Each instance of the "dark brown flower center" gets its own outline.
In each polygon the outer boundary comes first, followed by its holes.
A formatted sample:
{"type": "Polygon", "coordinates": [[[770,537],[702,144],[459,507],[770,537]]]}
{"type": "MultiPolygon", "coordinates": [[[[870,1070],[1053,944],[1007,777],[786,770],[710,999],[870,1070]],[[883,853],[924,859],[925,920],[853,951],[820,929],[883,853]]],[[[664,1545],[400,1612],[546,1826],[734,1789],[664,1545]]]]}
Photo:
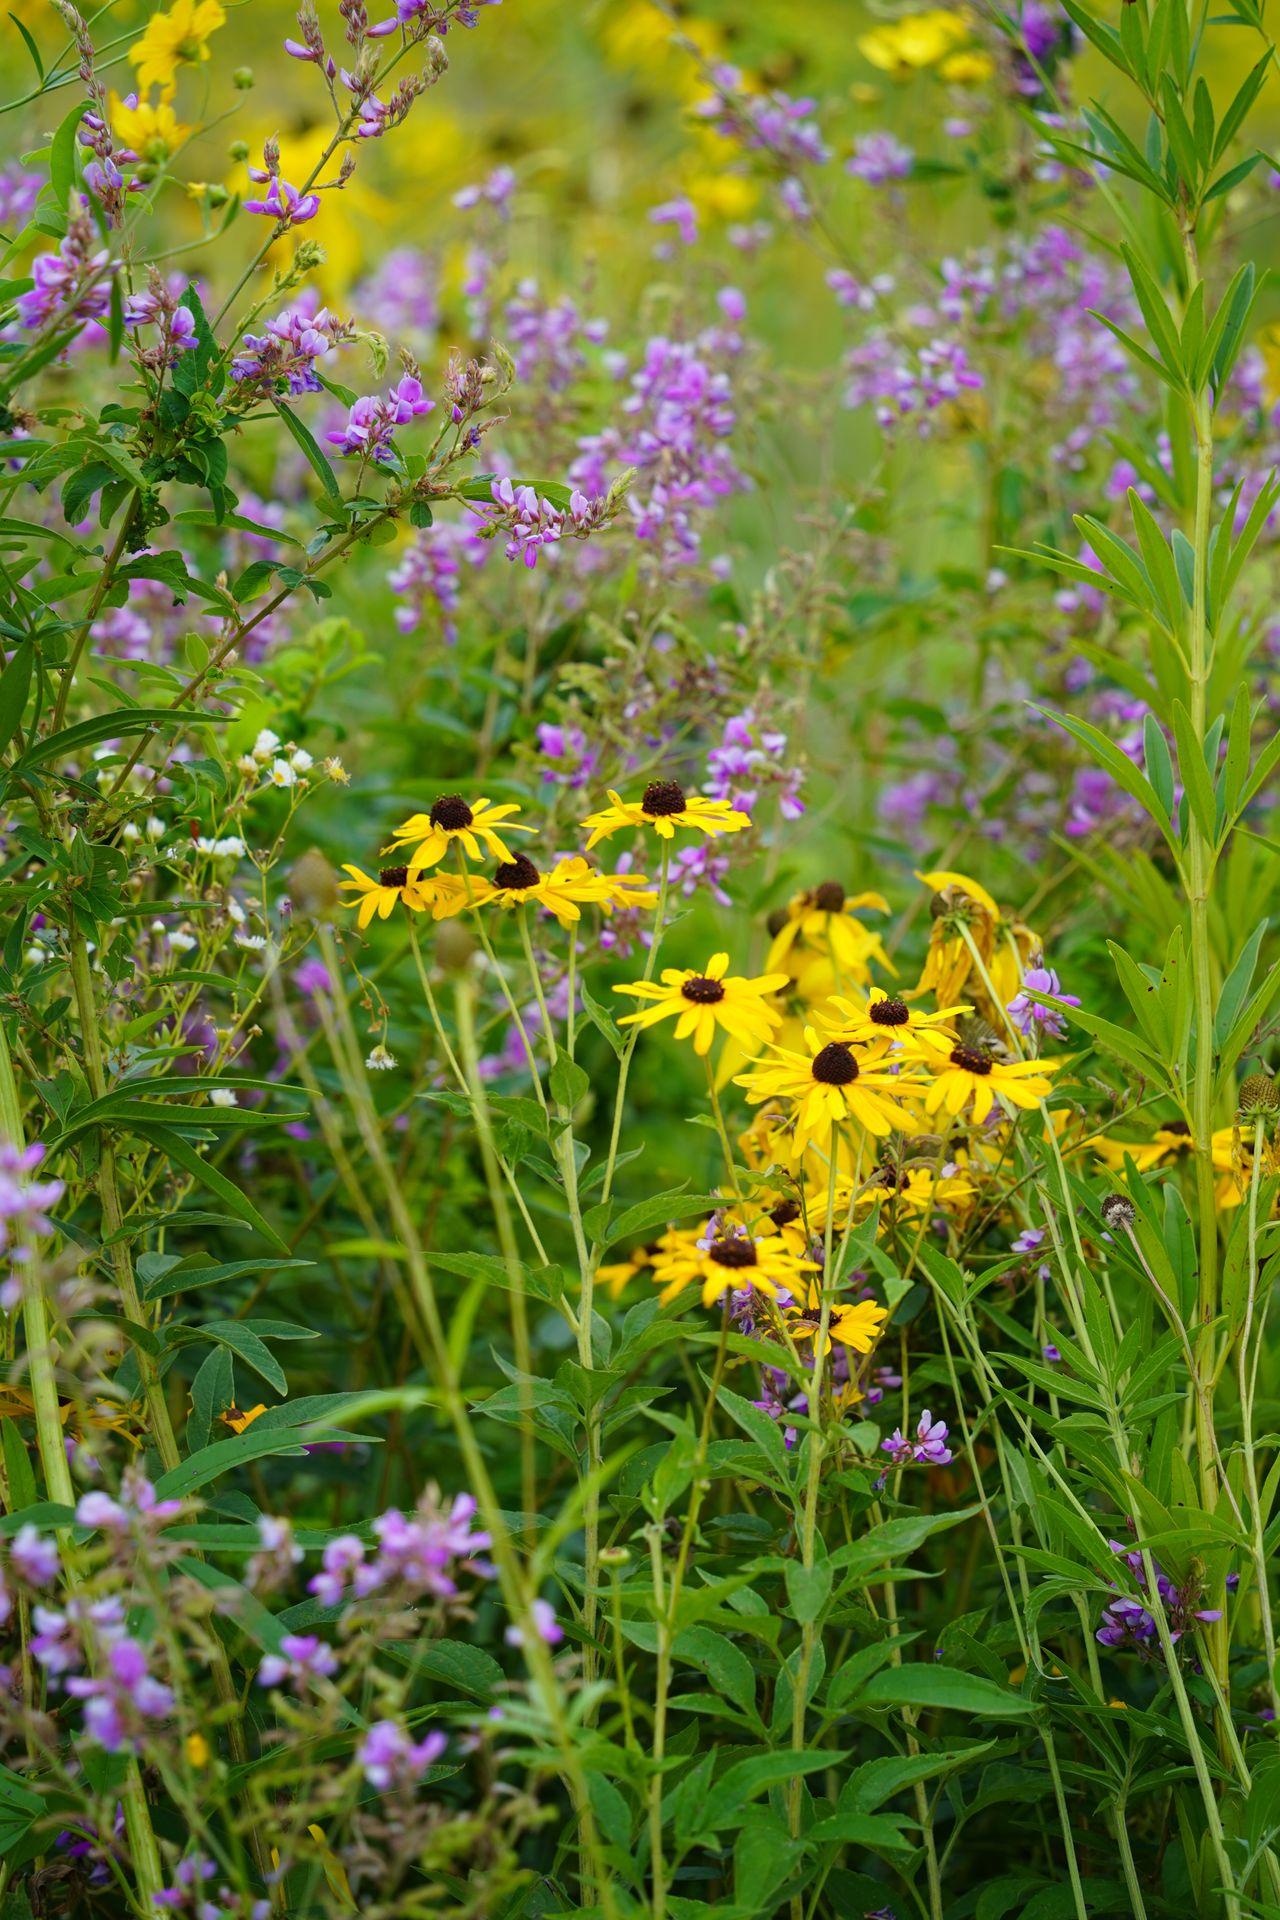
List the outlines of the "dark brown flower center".
{"type": "Polygon", "coordinates": [[[774,1226],[779,1229],[791,1224],[800,1217],[800,1205],[792,1199],[785,1199],[769,1211],[768,1217],[774,1226]]]}
{"type": "Polygon", "coordinates": [[[824,882],[814,890],[812,897],[815,908],[826,913],[838,913],[843,910],[845,899],[845,892],[842,884],[834,880],[824,882]]]}
{"type": "Polygon", "coordinates": [[[405,888],[409,877],[408,868],[404,865],[380,869],[378,877],[379,885],[383,887],[399,890],[405,888]]]}
{"type": "Polygon", "coordinates": [[[732,1269],[743,1269],[757,1266],[757,1257],[755,1245],[750,1239],[728,1235],[720,1235],[713,1240],[708,1249],[709,1257],[719,1265],[732,1269]]]}
{"type": "Polygon", "coordinates": [[[858,1078],[858,1066],[846,1044],[839,1042],[831,1042],[822,1048],[813,1060],[811,1070],[814,1079],[824,1084],[839,1086],[848,1085],[858,1078]]]}
{"type": "Polygon", "coordinates": [[[686,796],[681,786],[676,781],[654,781],[647,786],[641,800],[642,811],[652,817],[663,817],[677,815],[686,809],[686,796]]]}
{"type": "Polygon", "coordinates": [[[873,1182],[876,1186],[891,1191],[902,1191],[909,1185],[909,1176],[905,1170],[901,1170],[889,1165],[883,1165],[878,1168],[873,1176],[873,1182]]]}
{"type": "Polygon", "coordinates": [[[499,889],[521,891],[535,887],[540,879],[540,872],[534,863],[525,854],[517,854],[512,860],[499,865],[494,874],[493,885],[499,889]]]}
{"type": "Polygon", "coordinates": [[[953,1064],[963,1070],[979,1076],[986,1076],[991,1073],[993,1064],[990,1056],[982,1049],[960,1043],[951,1050],[950,1059],[953,1064]]]}
{"type": "Polygon", "coordinates": [[[872,1003],[869,1007],[868,1012],[871,1021],[882,1026],[899,1027],[909,1023],[910,1015],[909,1009],[903,1000],[895,998],[886,998],[872,1003]]]}
{"type": "Polygon", "coordinates": [[[1189,1138],[1191,1130],[1188,1123],[1184,1119],[1176,1118],[1161,1124],[1160,1131],[1182,1138],[1189,1138]]]}
{"type": "Polygon", "coordinates": [[[429,817],[431,825],[449,832],[459,831],[472,826],[474,816],[469,805],[460,794],[440,796],[432,806],[429,817]]]}
{"type": "Polygon", "coordinates": [[[692,975],[681,984],[680,993],[686,1000],[699,1005],[713,1005],[725,1000],[725,989],[721,981],[704,976],[692,975]]]}

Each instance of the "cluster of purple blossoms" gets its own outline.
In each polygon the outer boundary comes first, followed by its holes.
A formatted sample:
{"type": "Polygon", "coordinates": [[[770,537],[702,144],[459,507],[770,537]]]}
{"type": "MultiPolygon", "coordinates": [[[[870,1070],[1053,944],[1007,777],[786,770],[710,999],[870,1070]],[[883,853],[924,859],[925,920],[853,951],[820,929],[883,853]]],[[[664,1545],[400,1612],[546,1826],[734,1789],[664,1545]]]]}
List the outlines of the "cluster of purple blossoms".
{"type": "Polygon", "coordinates": [[[786,732],[762,725],[752,709],[726,719],[720,745],[708,752],[705,793],[711,798],[729,801],[736,809],[750,813],[757,807],[765,784],[779,788],[779,810],[783,818],[791,822],[802,817],[806,809],[798,794],[804,780],[803,770],[783,763],[788,743],[786,732]]]}
{"type": "Polygon", "coordinates": [[[324,1548],[321,1571],[309,1582],[309,1590],[323,1605],[333,1606],[378,1594],[397,1602],[429,1595],[444,1602],[457,1598],[459,1574],[488,1577],[493,1569],[479,1556],[491,1545],[488,1534],[472,1527],[477,1505],[472,1495],[458,1494],[447,1513],[440,1508],[433,1493],[428,1492],[410,1517],[393,1508],[375,1519],[372,1529],[378,1544],[373,1554],[356,1535],[341,1535],[324,1548]]]}
{"type": "Polygon", "coordinates": [[[353,324],[340,320],[326,308],[315,309],[305,301],[278,314],[259,335],[246,334],[229,371],[234,382],[270,393],[286,392],[291,395],[322,391],[316,368],[336,348],[354,338],[353,324]]]}
{"type": "Polygon", "coordinates": [[[31,1653],[51,1683],[82,1703],[85,1733],[108,1751],[139,1750],[148,1723],[169,1717],[175,1700],[171,1689],[151,1673],[146,1647],[128,1633],[125,1603],[117,1596],[92,1601],[73,1596],[62,1611],[36,1602],[32,1609],[31,1653]]]}
{"type": "MultiPolygon", "coordinates": [[[[699,232],[697,211],[692,201],[686,196],[678,196],[651,209],[648,215],[649,223],[660,228],[671,228],[683,247],[691,247],[697,243],[699,232]]],[[[675,248],[671,241],[662,238],[655,248],[655,256],[661,259],[668,259],[674,256],[675,248]]]]}
{"type": "Polygon", "coordinates": [[[517,184],[517,178],[511,167],[503,165],[496,168],[482,182],[472,183],[453,194],[453,205],[460,210],[468,210],[483,205],[493,208],[503,217],[509,217],[511,200],[517,184]]]}
{"type": "MultiPolygon", "coordinates": [[[[8,1547],[6,1566],[24,1589],[37,1590],[50,1585],[60,1573],[60,1560],[56,1543],[38,1532],[31,1524],[25,1524],[14,1536],[8,1547]]],[[[8,1622],[13,1610],[13,1597],[4,1577],[5,1568],[0,1568],[0,1627],[8,1622]]]]}
{"type": "Polygon", "coordinates": [[[876,131],[858,138],[855,142],[854,151],[846,163],[846,172],[871,186],[880,187],[909,177],[914,167],[915,157],[913,150],[888,131],[876,131]]]}
{"type": "Polygon", "coordinates": [[[339,1662],[332,1648],[315,1635],[287,1633],[282,1636],[277,1651],[266,1656],[259,1666],[257,1677],[258,1685],[276,1689],[286,1684],[297,1694],[305,1693],[314,1679],[328,1679],[337,1671],[339,1662]]]}
{"type": "Polygon", "coordinates": [[[603,319],[584,320],[574,302],[567,297],[548,303],[540,299],[537,280],[529,278],[522,280],[504,308],[504,338],[511,348],[518,380],[550,394],[565,392],[585,366],[584,345],[600,345],[608,330],[603,319]]]}
{"type": "Polygon", "coordinates": [[[327,433],[325,437],[344,456],[384,463],[394,458],[394,436],[397,428],[431,411],[435,404],[425,393],[421,382],[415,375],[407,374],[384,396],[361,396],[350,408],[345,428],[327,433]]]}
{"type": "Polygon", "coordinates": [[[291,228],[311,220],[320,210],[320,197],[317,191],[300,191],[282,176],[280,171],[281,159],[278,143],[269,139],[264,148],[263,166],[249,166],[248,173],[251,180],[267,188],[266,194],[244,199],[244,211],[273,218],[282,228],[291,228]]]}
{"type": "Polygon", "coordinates": [[[980,390],[984,384],[982,375],[972,364],[962,341],[937,334],[917,346],[906,345],[895,333],[877,332],[846,355],[845,368],[848,379],[843,403],[852,410],[870,404],[878,425],[888,431],[906,420],[913,420],[921,437],[927,436],[939,411],[960,401],[966,391],[980,390]]]}
{"type": "Polygon", "coordinates": [[[881,1450],[888,1454],[893,1465],[901,1467],[910,1464],[937,1466],[949,1464],[954,1455],[947,1444],[949,1429],[944,1421],[935,1419],[928,1408],[922,1411],[914,1436],[906,1438],[899,1427],[890,1437],[881,1443],[881,1450]]]}
{"type": "MultiPolygon", "coordinates": [[[[142,189],[143,181],[126,171],[138,164],[139,154],[123,145],[117,145],[106,113],[92,107],[84,114],[77,136],[79,144],[94,155],[84,166],[84,183],[101,206],[106,225],[113,228],[119,226],[123,218],[127,196],[142,189]]],[[[94,87],[93,94],[96,106],[102,106],[101,92],[94,87]]],[[[136,96],[130,96],[127,104],[136,105],[136,96]]]]}
{"type": "Polygon", "coordinates": [[[50,1236],[57,1230],[48,1213],[64,1196],[65,1184],[57,1179],[40,1180],[33,1177],[44,1158],[45,1147],[38,1142],[22,1147],[0,1141],[0,1252],[17,1264],[31,1260],[34,1240],[50,1236]]]}
{"type": "Polygon", "coordinates": [[[196,1852],[183,1857],[174,1870],[173,1882],[152,1895],[153,1904],[160,1914],[190,1916],[190,1920],[269,1920],[272,1910],[271,1899],[243,1898],[227,1885],[211,1886],[219,1871],[215,1862],[196,1852]]]}
{"type": "Polygon", "coordinates": [[[403,27],[416,40],[427,34],[446,34],[453,23],[471,30],[478,25],[479,9],[502,4],[502,0],[452,0],[452,4],[438,7],[429,0],[397,0],[393,17],[368,28],[369,38],[385,37],[403,27]]]}
{"type": "Polygon", "coordinates": [[[809,97],[791,97],[779,88],[766,93],[747,90],[741,70],[728,64],[716,66],[711,76],[717,92],[694,109],[698,116],[711,121],[717,133],[751,152],[767,155],[788,174],[795,175],[803,167],[824,164],[830,156],[814,114],[817,102],[809,97]]]}
{"type": "Polygon", "coordinates": [[[492,548],[469,523],[445,522],[415,532],[387,582],[400,601],[394,612],[395,625],[403,633],[416,632],[428,623],[428,607],[434,607],[440,616],[443,636],[450,644],[457,639],[456,615],[461,606],[461,582],[464,565],[478,568],[490,554],[492,548]]]}
{"type": "Polygon", "coordinates": [[[0,229],[13,235],[23,228],[34,211],[42,186],[38,176],[15,164],[0,169],[0,229]]]}
{"type": "Polygon", "coordinates": [[[352,297],[354,307],[368,326],[420,350],[435,338],[440,316],[438,263],[424,251],[411,245],[391,249],[357,286],[352,297]]]}
{"type": "Polygon", "coordinates": [[[98,247],[95,229],[83,212],[73,218],[56,252],[39,253],[31,264],[33,287],[18,297],[15,305],[19,323],[31,330],[41,329],[55,321],[60,325],[100,321],[110,306],[110,281],[119,264],[112,259],[109,249],[98,247]]]}
{"type": "Polygon", "coordinates": [[[562,511],[528,485],[518,485],[506,476],[491,485],[492,501],[479,509],[491,528],[507,533],[506,555],[509,560],[522,560],[527,568],[535,567],[543,547],[556,545],[566,537],[586,538],[604,525],[609,509],[607,494],[590,497],[577,486],[571,494],[567,509],[562,511]]]}
{"type": "MultiPolygon", "coordinates": [[[[1148,1607],[1135,1597],[1120,1593],[1106,1605],[1095,1638],[1100,1644],[1115,1650],[1134,1650],[1149,1659],[1160,1649],[1157,1622],[1148,1607]]],[[[1153,1561],[1158,1596],[1168,1625],[1170,1642],[1176,1646],[1197,1623],[1210,1624],[1223,1618],[1221,1609],[1205,1609],[1194,1606],[1199,1591],[1193,1580],[1178,1588],[1153,1561]]],[[[1113,1540],[1109,1543],[1113,1551],[1124,1559],[1142,1595],[1148,1593],[1143,1555],[1113,1540]]]]}
{"type": "Polygon", "coordinates": [[[1082,1004],[1079,997],[1063,993],[1057,971],[1042,965],[1030,968],[1024,973],[1023,988],[1008,1004],[1007,1010],[1019,1032],[1026,1038],[1038,1037],[1055,1041],[1065,1039],[1067,1035],[1066,1022],[1058,1009],[1042,1005],[1030,998],[1028,992],[1056,998],[1063,1006],[1078,1007],[1082,1004]]]}
{"type": "Polygon", "coordinates": [[[195,315],[189,307],[179,304],[177,295],[157,279],[145,291],[127,296],[124,308],[124,324],[130,331],[146,327],[156,329],[156,340],[138,350],[141,364],[159,373],[197,345],[195,315]]]}
{"type": "MultiPolygon", "coordinates": [[[[663,572],[696,562],[701,549],[696,514],[749,486],[727,443],[737,423],[730,374],[714,357],[734,354],[741,347],[738,335],[716,327],[687,342],[656,335],[647,342],[642,365],[632,373],[622,410],[629,424],[583,438],[570,476],[578,486],[598,495],[605,490],[610,462],[637,470],[627,501],[636,537],[649,546],[663,572]]],[[[619,357],[614,370],[625,375],[626,365],[619,357]]]]}
{"type": "Polygon", "coordinates": [[[397,1790],[411,1792],[417,1787],[425,1773],[442,1757],[447,1745],[445,1736],[438,1731],[429,1732],[421,1741],[415,1742],[399,1720],[383,1719],[372,1724],[357,1751],[357,1758],[369,1785],[382,1794],[397,1790]]]}
{"type": "Polygon", "coordinates": [[[581,791],[593,782],[600,755],[583,727],[572,724],[543,722],[536,729],[536,750],[544,762],[540,772],[544,781],[565,786],[571,791],[581,791]]]}

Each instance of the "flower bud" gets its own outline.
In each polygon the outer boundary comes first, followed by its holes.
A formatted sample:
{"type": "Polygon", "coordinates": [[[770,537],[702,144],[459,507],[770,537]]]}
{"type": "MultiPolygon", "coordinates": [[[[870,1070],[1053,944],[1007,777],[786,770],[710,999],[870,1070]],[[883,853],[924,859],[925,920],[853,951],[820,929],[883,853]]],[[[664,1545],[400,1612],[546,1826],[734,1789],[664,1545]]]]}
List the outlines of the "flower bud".
{"type": "Polygon", "coordinates": [[[447,973],[461,973],[467,969],[475,951],[475,941],[458,919],[448,919],[440,923],[436,932],[434,947],[435,957],[440,967],[447,973]]]}
{"type": "Polygon", "coordinates": [[[233,73],[232,78],[234,87],[240,91],[248,91],[254,86],[254,78],[252,70],[247,67],[239,67],[233,73]]]}
{"type": "Polygon", "coordinates": [[[341,902],[334,870],[322,852],[313,846],[294,863],[289,876],[289,895],[299,911],[312,920],[331,922],[341,902]]]}

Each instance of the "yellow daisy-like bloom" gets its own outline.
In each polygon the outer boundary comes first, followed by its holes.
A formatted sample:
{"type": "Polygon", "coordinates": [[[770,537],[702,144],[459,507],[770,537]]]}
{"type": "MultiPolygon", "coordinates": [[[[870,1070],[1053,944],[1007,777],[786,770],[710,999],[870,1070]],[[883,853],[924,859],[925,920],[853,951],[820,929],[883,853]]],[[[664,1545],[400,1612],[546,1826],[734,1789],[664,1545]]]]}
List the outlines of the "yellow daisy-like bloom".
{"type": "Polygon", "coordinates": [[[1110,1136],[1094,1136],[1084,1143],[1113,1171],[1123,1172],[1126,1156],[1132,1159],[1139,1172],[1145,1172],[1169,1159],[1194,1150],[1194,1144],[1187,1121],[1175,1119],[1158,1125],[1149,1140],[1126,1141],[1110,1136]]]}
{"type": "Polygon", "coordinates": [[[264,1403],[259,1403],[250,1409],[242,1411],[233,1404],[225,1409],[219,1417],[236,1435],[240,1434],[267,1410],[264,1403]]]}
{"type": "Polygon", "coordinates": [[[587,847],[588,852],[601,840],[630,827],[651,826],[662,839],[671,840],[679,826],[711,836],[740,831],[750,826],[750,816],[732,808],[728,802],[686,795],[682,787],[674,780],[650,782],[638,803],[626,802],[613,790],[608,790],[610,806],[587,817],[581,824],[590,831],[587,847]]]}
{"type": "Polygon", "coordinates": [[[785,975],[767,974],[754,978],[727,976],[729,956],[724,952],[713,955],[704,971],[663,969],[659,983],[644,981],[616,986],[613,991],[653,1003],[620,1019],[619,1025],[646,1028],[666,1018],[677,1018],[676,1039],[692,1038],[697,1055],[707,1055],[718,1027],[738,1041],[758,1046],[766,1042],[781,1023],[782,1014],[764,999],[788,983],[785,975]]]}
{"type": "MultiPolygon", "coordinates": [[[[975,1187],[963,1174],[957,1172],[936,1174],[930,1166],[895,1166],[886,1164],[879,1167],[855,1190],[851,1186],[837,1185],[835,1199],[835,1217],[840,1222],[847,1216],[849,1205],[862,1210],[879,1203],[887,1211],[919,1213],[936,1209],[963,1209],[975,1197],[975,1187]]],[[[824,1194],[819,1207],[825,1215],[825,1198],[824,1194]]]]}
{"type": "Polygon", "coordinates": [[[882,1055],[901,1047],[927,1058],[948,1054],[957,1037],[948,1022],[973,1010],[964,1004],[940,1008],[930,1013],[872,986],[863,1005],[843,996],[833,996],[816,1016],[820,1026],[833,1037],[859,1045],[878,1048],[882,1055]]]}
{"type": "Polygon", "coordinates": [[[654,1241],[632,1248],[623,1260],[600,1265],[596,1270],[595,1281],[605,1286],[612,1298],[618,1298],[630,1281],[642,1273],[650,1271],[663,1256],[675,1250],[684,1248],[692,1237],[687,1230],[669,1228],[654,1241]]]}
{"type": "Polygon", "coordinates": [[[535,904],[547,908],[565,927],[580,919],[582,905],[597,905],[610,914],[616,905],[649,906],[656,904],[657,892],[644,890],[647,884],[643,875],[606,875],[594,870],[581,855],[563,857],[550,872],[543,874],[527,856],[520,852],[497,868],[492,881],[478,880],[473,883],[475,904],[507,908],[535,904]]]}
{"type": "MultiPolygon", "coordinates": [[[[1219,1176],[1215,1189],[1216,1204],[1223,1209],[1231,1209],[1247,1201],[1252,1181],[1254,1157],[1253,1128],[1246,1120],[1242,1125],[1226,1127],[1215,1131],[1211,1137],[1211,1161],[1219,1176]]],[[[1280,1153],[1274,1140],[1264,1139],[1261,1172],[1263,1178],[1280,1169],[1280,1153]]],[[[1272,1209],[1273,1215],[1280,1204],[1278,1195],[1272,1209]]]]}
{"type": "Polygon", "coordinates": [[[841,882],[829,881],[792,897],[785,910],[785,918],[777,928],[766,964],[772,967],[780,966],[797,943],[829,956],[837,968],[859,985],[867,983],[872,961],[891,973],[896,971],[884,949],[880,936],[853,917],[855,910],[865,907],[888,913],[888,902],[875,891],[847,896],[841,882]]]}
{"type": "Polygon", "coordinates": [[[139,85],[144,91],[155,84],[165,99],[172,97],[178,67],[207,61],[209,57],[207,42],[210,36],[225,23],[226,13],[219,0],[176,0],[170,10],[152,14],[141,37],[129,50],[128,59],[137,70],[139,85]]]}
{"type": "MultiPolygon", "coordinates": [[[[870,1353],[880,1338],[889,1316],[888,1309],[871,1300],[851,1303],[832,1303],[829,1315],[828,1336],[862,1355],[870,1353]]],[[[787,1310],[785,1316],[787,1326],[794,1340],[813,1339],[817,1345],[821,1316],[821,1293],[819,1287],[811,1281],[804,1304],[787,1310]]]]}
{"type": "Polygon", "coordinates": [[[123,145],[137,154],[142,161],[160,166],[183,142],[191,130],[188,126],[178,121],[171,105],[166,100],[155,104],[135,99],[125,100],[113,91],[108,94],[109,117],[112,130],[123,145]]]}
{"type": "Polygon", "coordinates": [[[797,1256],[777,1233],[754,1236],[730,1224],[710,1237],[682,1235],[683,1245],[671,1248],[653,1260],[653,1278],[662,1290],[661,1299],[665,1304],[696,1280],[701,1283],[703,1305],[711,1306],[728,1290],[751,1288],[775,1301],[780,1291],[794,1294],[805,1282],[807,1274],[817,1270],[817,1263],[797,1256]]]}
{"type": "Polygon", "coordinates": [[[857,39],[858,50],[878,70],[902,77],[936,64],[968,37],[969,25],[963,13],[942,9],[932,9],[881,25],[857,39]]]}
{"type": "Polygon", "coordinates": [[[970,48],[950,54],[942,61],[940,69],[941,75],[949,84],[968,87],[980,86],[992,77],[995,69],[995,63],[990,55],[978,49],[970,48]]]}
{"type": "Polygon", "coordinates": [[[465,882],[452,876],[424,876],[405,866],[383,867],[375,879],[349,863],[342,869],[352,877],[338,884],[342,890],[351,892],[357,897],[343,904],[358,905],[357,925],[362,931],[376,915],[385,921],[399,903],[414,912],[430,911],[434,920],[439,920],[459,913],[469,904],[465,882]]]}
{"type": "Polygon", "coordinates": [[[1057,1062],[1041,1059],[1002,1063],[984,1049],[958,1042],[944,1062],[937,1063],[925,1099],[926,1111],[931,1115],[941,1110],[955,1118],[972,1098],[972,1121],[976,1126],[985,1122],[998,1098],[1002,1104],[1031,1110],[1050,1093],[1057,1062]]]}
{"type": "Polygon", "coordinates": [[[794,1124],[789,1138],[778,1141],[787,1157],[798,1160],[811,1143],[827,1148],[834,1127],[852,1121],[877,1137],[886,1137],[894,1131],[916,1132],[917,1120],[900,1102],[913,1091],[912,1083],[902,1075],[894,1075],[860,1064],[848,1043],[827,1041],[813,1028],[804,1030],[808,1054],[776,1047],[748,1073],[737,1078],[751,1104],[779,1098],[792,1106],[794,1124]]]}
{"type": "Polygon", "coordinates": [[[469,859],[476,861],[488,856],[506,863],[514,858],[503,836],[514,831],[529,832],[534,830],[509,818],[520,811],[514,803],[492,806],[486,797],[470,803],[461,795],[452,794],[438,797],[428,813],[415,813],[395,830],[393,839],[382,851],[389,854],[413,846],[408,865],[413,872],[438,864],[448,852],[451,843],[456,839],[469,859]]]}

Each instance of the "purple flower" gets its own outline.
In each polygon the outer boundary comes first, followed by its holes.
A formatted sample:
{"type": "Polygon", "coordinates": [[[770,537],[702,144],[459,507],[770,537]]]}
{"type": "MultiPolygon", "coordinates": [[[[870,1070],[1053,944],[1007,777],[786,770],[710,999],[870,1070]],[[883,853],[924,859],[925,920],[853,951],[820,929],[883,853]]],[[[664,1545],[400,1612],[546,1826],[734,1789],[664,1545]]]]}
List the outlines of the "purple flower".
{"type": "MultiPolygon", "coordinates": [[[[545,1599],[535,1598],[530,1605],[532,1624],[537,1635],[546,1645],[553,1646],[558,1644],[564,1639],[564,1631],[557,1621],[553,1607],[545,1599]]],[[[525,1642],[524,1630],[520,1626],[513,1624],[508,1626],[504,1636],[507,1644],[517,1647],[523,1646],[525,1642]]]]}
{"type": "Polygon", "coordinates": [[[85,1731],[108,1751],[118,1751],[127,1746],[137,1746],[142,1734],[137,1722],[163,1718],[172,1711],[174,1698],[171,1688],[151,1676],[146,1651],[138,1641],[126,1636],[114,1640],[107,1650],[105,1666],[92,1676],[72,1676],[66,1683],[67,1694],[84,1702],[85,1731]]]}
{"type": "Polygon", "coordinates": [[[889,1439],[881,1442],[881,1450],[889,1454],[893,1464],[901,1466],[909,1464],[946,1465],[954,1457],[947,1443],[948,1425],[940,1420],[935,1421],[930,1410],[926,1408],[922,1412],[914,1438],[908,1440],[898,1428],[889,1439]]]}
{"type": "Polygon", "coordinates": [[[320,210],[320,197],[316,191],[302,192],[280,176],[277,167],[249,167],[249,176],[254,182],[267,185],[267,192],[262,196],[246,199],[243,203],[244,211],[271,217],[283,227],[289,228],[310,221],[320,210]]]}
{"type": "Polygon", "coordinates": [[[118,265],[107,250],[95,247],[96,234],[90,222],[81,216],[73,220],[57,251],[37,255],[31,265],[33,288],[19,296],[15,304],[19,321],[27,329],[38,330],[55,320],[62,325],[99,320],[107,313],[110,302],[110,280],[118,265]]]}
{"type": "Polygon", "coordinates": [[[278,1687],[287,1681],[296,1693],[302,1693],[314,1677],[327,1678],[337,1670],[338,1660],[332,1649],[315,1635],[286,1634],[281,1639],[279,1653],[269,1655],[261,1662],[257,1676],[258,1684],[267,1687],[278,1687]]]}
{"type": "Polygon", "coordinates": [[[31,1177],[43,1160],[45,1149],[39,1142],[20,1148],[8,1142],[0,1142],[0,1249],[16,1264],[31,1259],[34,1240],[52,1235],[57,1229],[48,1212],[64,1197],[65,1185],[59,1180],[37,1180],[31,1177]]]}
{"type": "Polygon", "coordinates": [[[1063,1006],[1078,1007],[1082,1004],[1080,998],[1062,993],[1058,975],[1055,970],[1041,966],[1028,969],[1024,975],[1023,988],[1008,1005],[1007,1011],[1020,1032],[1028,1038],[1038,1031],[1043,1037],[1058,1040],[1066,1037],[1067,1027],[1058,1009],[1041,1005],[1029,998],[1028,991],[1056,998],[1063,1006]]]}
{"type": "Polygon", "coordinates": [[[425,1772],[440,1759],[447,1746],[446,1737],[440,1732],[430,1732],[420,1742],[414,1743],[406,1728],[399,1721],[387,1719],[374,1722],[357,1751],[357,1756],[369,1784],[381,1793],[396,1788],[412,1790],[425,1772]]]}
{"type": "Polygon", "coordinates": [[[384,397],[362,396],[351,407],[345,428],[326,433],[326,439],[345,456],[388,462],[394,455],[393,441],[396,428],[432,410],[435,403],[425,395],[420,379],[406,374],[384,397]]]}
{"type": "Polygon", "coordinates": [[[10,1563],[21,1580],[29,1586],[38,1587],[50,1584],[60,1572],[60,1560],[56,1543],[52,1538],[41,1535],[34,1526],[27,1524],[18,1530],[10,1544],[10,1563]]]}
{"type": "Polygon", "coordinates": [[[891,133],[880,130],[858,138],[852,155],[846,163],[846,172],[870,185],[882,186],[909,176],[914,166],[914,152],[891,133]]]}
{"type": "Polygon", "coordinates": [[[322,390],[316,367],[337,347],[353,338],[352,324],[340,320],[325,308],[314,311],[305,302],[281,311],[259,335],[246,334],[230,369],[232,379],[240,384],[257,386],[268,392],[286,391],[294,395],[322,390]]]}

